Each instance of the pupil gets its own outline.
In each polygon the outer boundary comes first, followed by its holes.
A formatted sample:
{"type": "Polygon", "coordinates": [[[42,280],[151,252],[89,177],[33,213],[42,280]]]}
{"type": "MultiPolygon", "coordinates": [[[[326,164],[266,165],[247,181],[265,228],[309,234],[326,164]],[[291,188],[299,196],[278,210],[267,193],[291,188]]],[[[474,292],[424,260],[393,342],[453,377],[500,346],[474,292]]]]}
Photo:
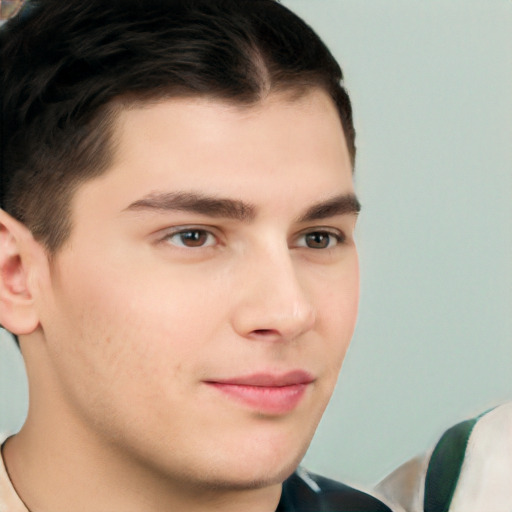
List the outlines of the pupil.
{"type": "Polygon", "coordinates": [[[181,234],[182,238],[184,244],[190,246],[200,246],[204,244],[206,239],[206,234],[201,231],[197,230],[195,231],[189,231],[181,234]]]}
{"type": "Polygon", "coordinates": [[[327,248],[329,244],[329,235],[322,233],[312,233],[307,235],[307,243],[310,248],[317,248],[315,249],[327,248]]]}

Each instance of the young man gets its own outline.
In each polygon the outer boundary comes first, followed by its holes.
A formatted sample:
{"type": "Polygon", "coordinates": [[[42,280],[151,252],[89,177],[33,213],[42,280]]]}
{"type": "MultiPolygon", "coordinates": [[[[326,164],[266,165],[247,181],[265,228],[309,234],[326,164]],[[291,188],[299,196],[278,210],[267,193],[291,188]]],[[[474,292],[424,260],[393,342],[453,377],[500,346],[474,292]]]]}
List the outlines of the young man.
{"type": "Polygon", "coordinates": [[[19,338],[29,377],[30,402],[27,420],[20,432],[3,443],[0,470],[0,510],[12,512],[146,512],[167,510],[268,512],[273,511],[383,511],[389,509],[373,497],[297,469],[331,394],[355,324],[358,294],[358,266],[353,234],[359,206],[352,181],[355,150],[351,108],[337,63],[309,26],[273,0],[117,0],[113,1],[43,0],[29,5],[3,27],[0,42],[2,105],[2,168],[0,226],[0,323],[19,338]]]}

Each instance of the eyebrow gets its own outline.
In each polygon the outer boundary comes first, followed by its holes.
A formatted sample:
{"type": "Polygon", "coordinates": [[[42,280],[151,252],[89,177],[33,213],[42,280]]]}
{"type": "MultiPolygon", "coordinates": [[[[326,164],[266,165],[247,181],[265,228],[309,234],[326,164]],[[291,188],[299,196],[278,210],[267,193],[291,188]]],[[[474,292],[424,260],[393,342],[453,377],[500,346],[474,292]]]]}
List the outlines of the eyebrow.
{"type": "Polygon", "coordinates": [[[219,198],[191,192],[172,192],[170,193],[153,193],[129,205],[125,210],[153,210],[165,212],[166,211],[183,211],[200,214],[211,217],[232,219],[244,222],[248,222],[254,219],[256,208],[252,205],[239,200],[219,198]]]}
{"type": "MultiPolygon", "coordinates": [[[[130,204],[124,211],[132,211],[151,210],[163,212],[172,211],[184,211],[216,218],[224,218],[247,222],[254,220],[257,208],[253,205],[240,200],[222,198],[191,192],[172,192],[168,193],[152,193],[130,204]]],[[[299,217],[298,222],[303,223],[333,217],[338,215],[359,214],[361,207],[359,201],[353,193],[339,195],[311,206],[304,214],[299,217]]]]}
{"type": "Polygon", "coordinates": [[[358,215],[361,209],[361,205],[355,194],[351,193],[339,195],[310,207],[298,220],[299,223],[308,222],[329,218],[340,215],[358,215]]]}

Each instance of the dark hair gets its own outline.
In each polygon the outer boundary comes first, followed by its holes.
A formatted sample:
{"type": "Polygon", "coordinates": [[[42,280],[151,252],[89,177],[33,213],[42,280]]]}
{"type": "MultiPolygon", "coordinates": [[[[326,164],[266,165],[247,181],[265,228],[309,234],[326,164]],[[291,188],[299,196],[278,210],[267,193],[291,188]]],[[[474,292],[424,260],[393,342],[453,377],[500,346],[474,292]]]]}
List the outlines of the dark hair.
{"type": "Polygon", "coordinates": [[[254,104],[269,92],[284,90],[300,92],[318,86],[331,96],[338,110],[352,161],[355,157],[355,137],[350,100],[343,86],[341,69],[327,48],[310,27],[286,8],[273,0],[41,0],[29,2],[19,14],[0,29],[1,156],[0,206],[28,227],[52,254],[63,244],[70,232],[70,204],[73,192],[81,183],[101,174],[108,168],[113,151],[112,133],[117,110],[133,102],[156,100],[171,96],[204,95],[244,105],[254,104]]]}

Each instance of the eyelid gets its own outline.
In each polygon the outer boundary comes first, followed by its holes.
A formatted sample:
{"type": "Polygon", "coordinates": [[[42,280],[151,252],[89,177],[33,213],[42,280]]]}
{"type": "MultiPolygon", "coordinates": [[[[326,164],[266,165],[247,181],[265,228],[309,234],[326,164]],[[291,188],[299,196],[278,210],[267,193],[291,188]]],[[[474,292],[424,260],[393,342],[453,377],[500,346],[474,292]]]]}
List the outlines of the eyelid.
{"type": "Polygon", "coordinates": [[[161,234],[159,237],[158,241],[162,243],[167,243],[179,249],[188,249],[193,250],[204,249],[213,247],[220,244],[219,235],[215,231],[215,229],[209,226],[191,224],[189,225],[182,225],[162,230],[161,234]],[[203,232],[215,238],[216,243],[194,247],[189,247],[172,243],[170,239],[174,236],[193,231],[198,231],[203,232]]]}
{"type": "MultiPolygon", "coordinates": [[[[295,238],[297,240],[305,237],[308,235],[316,233],[323,233],[331,236],[335,238],[337,242],[335,247],[342,245],[346,242],[347,237],[344,231],[338,228],[329,227],[321,226],[315,226],[315,227],[304,230],[298,234],[295,238]]],[[[296,247],[314,249],[305,245],[299,245],[295,244],[296,247]]],[[[319,251],[329,249],[333,249],[334,247],[328,247],[323,249],[317,248],[313,250],[319,251]]]]}

